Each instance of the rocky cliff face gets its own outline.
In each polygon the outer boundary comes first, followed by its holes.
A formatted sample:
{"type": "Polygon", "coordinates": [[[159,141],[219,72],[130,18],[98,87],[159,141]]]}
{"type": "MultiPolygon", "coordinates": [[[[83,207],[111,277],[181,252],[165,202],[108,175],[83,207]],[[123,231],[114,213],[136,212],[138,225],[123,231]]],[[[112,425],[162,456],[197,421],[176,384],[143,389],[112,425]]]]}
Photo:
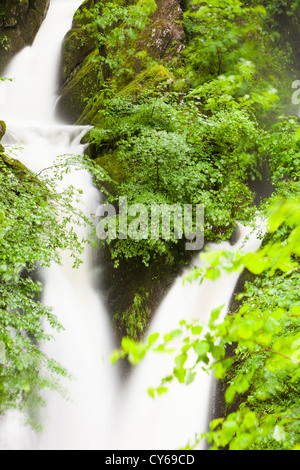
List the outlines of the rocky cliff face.
{"type": "Polygon", "coordinates": [[[44,18],[49,8],[50,0],[1,0],[0,11],[0,72],[3,72],[9,61],[12,57],[24,47],[32,43],[44,18]]]}
{"type": "MultiPolygon", "coordinates": [[[[72,29],[66,36],[63,48],[63,58],[61,76],[61,83],[62,95],[59,104],[59,110],[63,118],[74,124],[83,114],[87,115],[92,111],[86,108],[86,99],[95,96],[95,90],[100,89],[101,79],[101,72],[96,67],[97,46],[94,40],[89,37],[84,28],[86,21],[85,16],[81,14],[79,19],[74,20],[72,29]]],[[[140,57],[139,52],[144,51],[152,59],[162,65],[180,52],[184,47],[183,13],[180,0],[156,0],[157,8],[155,12],[149,19],[149,24],[141,34],[135,45],[135,55],[133,61],[130,65],[135,73],[135,81],[138,75],[145,72],[143,61],[140,57]]],[[[84,7],[91,8],[98,0],[85,0],[79,10],[82,14],[84,7]]],[[[127,87],[132,79],[128,80],[124,76],[122,84],[123,88],[127,87]]],[[[168,73],[162,74],[160,69],[160,74],[164,80],[168,73]]],[[[78,122],[90,123],[82,119],[78,122]]]]}

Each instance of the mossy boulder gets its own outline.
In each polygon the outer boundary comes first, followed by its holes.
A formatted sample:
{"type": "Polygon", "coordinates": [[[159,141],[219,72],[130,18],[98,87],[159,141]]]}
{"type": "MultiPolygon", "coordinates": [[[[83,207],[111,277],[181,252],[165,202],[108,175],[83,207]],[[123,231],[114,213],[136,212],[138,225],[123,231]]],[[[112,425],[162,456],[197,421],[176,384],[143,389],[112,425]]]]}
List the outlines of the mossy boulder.
{"type": "MultiPolygon", "coordinates": [[[[121,93],[137,94],[146,87],[162,81],[171,80],[171,74],[167,71],[166,64],[184,48],[184,41],[183,14],[179,0],[157,0],[157,9],[149,18],[148,25],[133,45],[134,53],[124,57],[125,62],[124,71],[118,78],[111,77],[117,90],[121,93]],[[153,68],[153,63],[157,62],[157,68],[153,68]],[[146,53],[147,61],[143,58],[146,53]]],[[[90,98],[90,94],[98,85],[98,93],[101,89],[101,81],[95,79],[98,72],[86,67],[93,52],[98,49],[94,39],[89,36],[86,26],[89,20],[84,13],[84,7],[92,8],[98,0],[85,0],[74,17],[72,28],[66,36],[64,41],[61,74],[61,81],[62,99],[59,104],[59,112],[72,123],[99,125],[100,113],[104,94],[99,95],[97,102],[93,105],[86,105],[86,98],[90,98]],[[87,77],[87,69],[92,73],[86,96],[84,88],[80,94],[78,84],[83,82],[83,76],[87,77]]]]}
{"type": "Polygon", "coordinates": [[[127,95],[136,96],[146,89],[157,89],[158,86],[163,84],[172,86],[175,79],[173,75],[162,65],[156,65],[146,70],[141,73],[118,93],[121,95],[127,95]]]}
{"type": "Polygon", "coordinates": [[[85,14],[85,9],[89,10],[93,7],[96,0],[85,0],[75,13],[72,24],[72,28],[66,35],[63,42],[62,53],[62,60],[59,80],[60,82],[61,98],[58,104],[58,112],[67,122],[74,123],[80,117],[86,105],[86,100],[95,95],[101,84],[101,74],[99,74],[99,60],[97,64],[98,53],[96,41],[85,27],[89,21],[85,14]]]}
{"type": "MultiPolygon", "coordinates": [[[[6,155],[5,154],[5,148],[0,144],[0,155],[1,161],[15,173],[19,179],[23,179],[25,175],[29,173],[29,171],[21,162],[6,155]]],[[[5,122],[0,120],[0,142],[4,136],[6,132],[6,124],[5,122]]]]}
{"type": "MultiPolygon", "coordinates": [[[[10,157],[5,154],[5,148],[0,144],[0,154],[1,162],[7,167],[12,170],[15,175],[22,181],[25,177],[28,178],[36,184],[41,184],[37,177],[32,174],[25,165],[18,160],[10,157]]],[[[0,142],[4,136],[6,132],[6,123],[0,120],[0,142]]]]}
{"type": "MultiPolygon", "coordinates": [[[[117,183],[121,183],[125,181],[126,179],[126,173],[125,169],[121,163],[116,161],[113,154],[106,154],[108,155],[101,156],[96,159],[95,162],[104,169],[113,180],[117,183]]],[[[114,192],[112,187],[110,192],[114,192]]]]}
{"type": "Polygon", "coordinates": [[[33,183],[41,187],[43,186],[39,180],[23,163],[18,160],[11,157],[5,154],[5,149],[0,143],[0,160],[2,167],[1,171],[6,168],[11,172],[22,182],[28,182],[33,183]]]}
{"type": "Polygon", "coordinates": [[[71,29],[65,37],[63,44],[62,57],[61,81],[62,87],[77,73],[78,69],[85,60],[96,48],[95,41],[87,35],[85,31],[81,29],[71,29]]]}
{"type": "Polygon", "coordinates": [[[86,101],[89,99],[94,97],[101,85],[102,79],[101,70],[99,66],[99,61],[97,61],[99,51],[95,50],[85,59],[78,69],[76,74],[72,76],[62,89],[61,96],[57,105],[58,112],[66,121],[74,123],[84,111],[86,107],[86,101]]]}
{"type": "Polygon", "coordinates": [[[14,174],[21,180],[25,178],[24,177],[29,175],[30,173],[26,166],[23,164],[18,160],[11,158],[5,154],[1,154],[1,159],[4,164],[8,167],[13,170],[14,174]]]}
{"type": "MultiPolygon", "coordinates": [[[[160,85],[164,84],[171,87],[175,80],[173,75],[162,65],[156,65],[142,72],[132,81],[122,89],[118,91],[120,95],[138,96],[140,94],[145,90],[156,89],[160,85]]],[[[103,119],[103,94],[100,94],[94,105],[87,105],[83,113],[79,119],[77,124],[97,126],[101,126],[103,119]]]]}
{"type": "Polygon", "coordinates": [[[32,44],[33,41],[48,11],[50,0],[1,0],[2,2],[0,9],[0,72],[3,72],[8,63],[14,55],[26,46],[32,44]]]}

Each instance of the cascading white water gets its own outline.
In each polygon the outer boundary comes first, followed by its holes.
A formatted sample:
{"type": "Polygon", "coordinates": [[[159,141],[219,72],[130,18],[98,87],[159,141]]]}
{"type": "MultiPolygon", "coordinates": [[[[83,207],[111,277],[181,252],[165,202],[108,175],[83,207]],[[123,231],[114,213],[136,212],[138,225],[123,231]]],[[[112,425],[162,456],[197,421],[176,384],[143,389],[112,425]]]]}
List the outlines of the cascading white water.
{"type": "MultiPolygon", "coordinates": [[[[148,386],[157,386],[164,375],[169,374],[173,367],[173,357],[151,354],[136,368],[123,392],[114,370],[108,365],[107,357],[113,346],[110,327],[104,307],[93,283],[93,268],[90,253],[86,250],[80,270],[73,271],[68,253],[63,253],[63,265],[51,267],[43,272],[44,283],[43,302],[54,307],[54,311],[65,328],[64,332],[56,335],[55,340],[45,345],[45,352],[59,361],[75,378],[73,382],[65,384],[69,391],[70,401],[65,400],[54,392],[45,396],[47,404],[41,416],[44,429],[43,434],[37,435],[25,426],[20,415],[11,412],[0,424],[0,449],[175,449],[183,446],[198,433],[206,429],[210,396],[211,378],[203,373],[199,373],[194,383],[186,387],[173,383],[167,395],[153,400],[146,393],[148,386]],[[114,395],[119,391],[118,408],[114,395]]],[[[67,154],[82,154],[84,148],[79,144],[85,128],[64,125],[55,118],[56,80],[63,37],[71,26],[72,16],[83,0],[51,0],[50,9],[32,47],[26,48],[14,58],[4,76],[15,79],[11,84],[6,84],[6,104],[1,109],[0,118],[6,121],[11,135],[22,143],[23,150],[15,154],[24,164],[37,173],[50,166],[57,155],[67,154]]],[[[180,320],[196,318],[205,323],[212,309],[224,304],[226,311],[238,277],[237,273],[228,274],[224,273],[217,282],[206,281],[199,287],[198,283],[182,285],[182,277],[178,278],[153,319],[150,331],[164,333],[176,328],[180,320]]],[[[62,182],[63,188],[71,184],[84,192],[80,207],[88,214],[96,207],[99,197],[93,186],[90,175],[84,171],[75,171],[67,175],[62,182]]],[[[254,235],[246,242],[245,250],[255,250],[261,241],[254,235]]],[[[241,228],[240,238],[233,248],[238,249],[245,239],[248,230],[241,228]]],[[[83,232],[79,236],[85,237],[87,233],[83,232]]],[[[229,248],[227,242],[221,246],[229,248]]]]}
{"type": "Polygon", "coordinates": [[[46,19],[41,26],[33,45],[25,48],[13,58],[4,75],[14,81],[10,83],[5,81],[5,103],[1,107],[1,113],[5,118],[8,124],[17,124],[21,127],[40,124],[49,125],[59,124],[54,115],[57,89],[57,78],[62,42],[65,35],[71,27],[73,15],[83,1],[77,0],[51,0],[46,19]]]}
{"type": "MultiPolygon", "coordinates": [[[[109,449],[110,427],[114,392],[117,388],[116,371],[109,363],[109,354],[113,347],[110,325],[101,298],[94,286],[92,256],[87,248],[83,257],[83,263],[77,271],[72,268],[73,262],[69,254],[64,252],[62,266],[54,265],[42,273],[44,281],[43,303],[52,307],[66,331],[55,335],[55,339],[42,347],[44,351],[63,365],[75,379],[64,384],[68,390],[68,401],[55,392],[48,393],[45,397],[47,404],[40,418],[44,429],[42,434],[36,435],[24,427],[20,416],[11,412],[0,426],[0,448],[19,449],[109,449]]],[[[14,81],[6,85],[6,103],[1,110],[1,119],[5,120],[11,137],[23,147],[12,154],[36,173],[51,166],[58,155],[70,154],[81,155],[85,148],[79,143],[87,128],[64,125],[54,117],[56,84],[61,47],[64,36],[71,26],[73,15],[82,2],[78,0],[52,0],[48,14],[32,46],[25,49],[15,57],[4,74],[14,81]]],[[[88,171],[72,171],[65,176],[58,189],[62,190],[71,185],[83,191],[79,206],[87,216],[95,210],[100,199],[88,171]]],[[[87,228],[75,229],[82,240],[88,236],[87,228]]]]}
{"type": "MultiPolygon", "coordinates": [[[[147,393],[148,387],[159,387],[162,378],[171,374],[174,367],[174,359],[181,351],[176,349],[172,354],[163,354],[155,352],[148,353],[142,363],[140,363],[130,379],[127,387],[123,393],[122,399],[125,404],[120,422],[120,429],[117,442],[118,448],[123,449],[166,450],[179,449],[194,441],[195,435],[199,435],[207,430],[210,408],[210,399],[212,388],[212,377],[202,370],[198,370],[196,378],[189,386],[182,385],[178,382],[170,384],[168,393],[153,399],[147,393]]],[[[149,334],[158,332],[161,336],[178,328],[180,321],[184,319],[188,322],[194,319],[200,321],[205,328],[209,319],[211,311],[224,305],[221,317],[226,315],[235,286],[240,274],[223,272],[217,281],[204,280],[201,286],[197,282],[183,284],[183,280],[189,270],[177,279],[156,313],[152,321],[149,334]]],[[[251,229],[240,226],[238,239],[234,246],[227,242],[209,245],[209,250],[238,250],[242,248],[244,252],[256,251],[262,243],[258,233],[251,233],[251,229]]],[[[197,255],[195,265],[200,266],[202,262],[197,255]]],[[[203,441],[198,448],[202,450],[206,447],[203,441]]]]}

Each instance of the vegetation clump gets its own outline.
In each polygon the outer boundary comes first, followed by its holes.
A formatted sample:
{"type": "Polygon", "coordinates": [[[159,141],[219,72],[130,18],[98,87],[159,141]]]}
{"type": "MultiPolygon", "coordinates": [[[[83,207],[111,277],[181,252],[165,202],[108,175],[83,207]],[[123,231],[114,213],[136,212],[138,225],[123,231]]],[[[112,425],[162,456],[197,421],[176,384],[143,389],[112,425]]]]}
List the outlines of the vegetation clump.
{"type": "MultiPolygon", "coordinates": [[[[93,126],[85,141],[89,143],[86,157],[79,161],[92,172],[107,201],[117,206],[120,197],[126,195],[129,206],[142,203],[150,215],[152,205],[203,204],[205,208],[204,234],[207,242],[229,240],[238,223],[254,223],[257,210],[268,219],[268,229],[258,252],[249,254],[222,251],[203,253],[209,267],[205,271],[193,270],[189,281],[217,280],[222,271],[247,270],[251,275],[237,298],[236,307],[221,321],[222,306],[212,312],[208,326],[183,319],[178,328],[161,338],[158,332],[143,341],[155,304],[155,288],[163,278],[156,273],[175,270],[192,258],[173,234],[174,220],[169,238],[106,239],[103,243],[105,253],[121,280],[126,283],[125,266],[136,280],[124,303],[122,297],[114,312],[115,329],[123,338],[113,360],[126,357],[135,365],[150,350],[166,352],[175,339],[179,348],[173,370],[148,392],[152,398],[166,393],[174,380],[187,386],[193,382],[199,369],[212,371],[223,386],[225,403],[223,413],[211,422],[209,431],[187,445],[187,449],[194,448],[205,438],[213,450],[299,449],[299,348],[300,340],[299,255],[300,238],[299,177],[300,134],[296,105],[291,102],[292,84],[297,78],[300,37],[299,1],[211,0],[179,2],[175,0],[103,1],[85,0],[75,16],[72,29],[65,39],[62,69],[62,95],[60,103],[68,119],[93,126]],[[269,168],[269,178],[275,193],[256,208],[252,184],[261,178],[261,169],[267,163],[269,168]],[[147,276],[139,276],[141,267],[151,275],[152,288],[143,284],[147,276]],[[193,365],[189,360],[190,352],[197,356],[193,365]]],[[[50,387],[59,388],[58,376],[67,374],[63,367],[42,353],[38,344],[49,339],[42,325],[43,320],[59,331],[62,327],[50,309],[38,300],[43,286],[32,277],[37,264],[44,266],[60,261],[60,250],[72,249],[77,267],[83,247],[69,227],[69,223],[88,223],[85,217],[73,209],[74,187],[59,195],[52,177],[34,174],[6,154],[4,146],[0,147],[0,414],[11,406],[25,407],[40,400],[38,391],[50,387]]],[[[8,18],[3,5],[0,10],[0,47],[5,51],[10,44],[3,18],[8,18]]],[[[56,168],[62,170],[75,161],[68,159],[56,168]]],[[[0,139],[5,133],[7,126],[0,120],[0,139]]],[[[20,1],[25,9],[32,4],[20,1]]],[[[44,13],[49,2],[43,2],[44,13]]]]}

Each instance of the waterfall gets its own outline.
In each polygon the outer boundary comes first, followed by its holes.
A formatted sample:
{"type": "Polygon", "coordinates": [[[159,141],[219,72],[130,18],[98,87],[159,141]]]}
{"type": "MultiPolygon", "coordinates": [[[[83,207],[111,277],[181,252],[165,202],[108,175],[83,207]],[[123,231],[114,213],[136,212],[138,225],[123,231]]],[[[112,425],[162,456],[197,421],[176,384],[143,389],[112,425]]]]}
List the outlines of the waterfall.
{"type": "MultiPolygon", "coordinates": [[[[47,404],[41,415],[42,434],[34,434],[23,424],[21,415],[11,412],[0,425],[0,448],[20,449],[107,449],[109,445],[110,427],[114,392],[117,388],[116,370],[109,362],[109,355],[114,346],[109,321],[100,295],[95,287],[93,255],[87,247],[82,258],[83,264],[76,270],[72,268],[73,261],[69,253],[62,253],[62,266],[55,265],[42,271],[44,287],[42,300],[47,305],[51,306],[65,330],[55,335],[55,339],[42,346],[44,352],[64,366],[74,379],[63,384],[68,390],[67,400],[55,392],[48,392],[44,397],[47,404]]],[[[78,0],[52,0],[49,11],[32,47],[27,47],[14,58],[4,75],[14,80],[6,87],[6,103],[1,110],[1,119],[6,121],[10,140],[21,147],[12,154],[36,173],[50,167],[57,156],[66,154],[81,155],[85,149],[79,142],[88,128],[65,125],[55,118],[56,86],[62,41],[71,26],[73,15],[82,2],[78,0]]],[[[71,171],[59,183],[58,189],[63,190],[71,185],[83,192],[79,205],[81,210],[88,216],[95,210],[99,200],[98,191],[94,188],[90,174],[86,170],[71,171]]],[[[88,236],[88,228],[75,228],[80,240],[88,236]]]]}
{"type": "MultiPolygon", "coordinates": [[[[118,439],[118,447],[122,449],[181,449],[189,443],[193,443],[195,436],[207,431],[210,414],[210,403],[212,388],[212,376],[198,368],[196,379],[190,385],[183,385],[178,382],[170,385],[167,393],[154,399],[147,394],[147,388],[152,387],[159,387],[162,378],[171,374],[175,364],[174,359],[181,352],[175,348],[174,354],[152,352],[148,353],[145,358],[137,367],[124,390],[122,399],[126,404],[123,411],[118,439]]],[[[158,332],[161,336],[179,328],[179,322],[184,318],[187,322],[198,319],[204,327],[204,331],[210,316],[211,311],[224,305],[221,316],[223,319],[227,312],[240,272],[227,273],[225,270],[217,281],[212,281],[206,278],[200,286],[198,282],[188,283],[183,283],[184,278],[190,270],[186,270],[176,281],[158,309],[151,323],[149,334],[158,332]]],[[[238,230],[238,238],[233,247],[227,242],[209,245],[210,250],[237,250],[241,249],[245,252],[256,251],[260,245],[259,230],[254,234],[249,227],[240,226],[238,230]]],[[[197,254],[193,264],[199,267],[203,266],[203,262],[197,254]]],[[[205,443],[201,442],[198,450],[204,450],[205,443]]]]}
{"type": "MultiPolygon", "coordinates": [[[[159,385],[161,378],[173,370],[173,355],[150,354],[132,372],[127,383],[122,384],[119,380],[116,367],[109,366],[108,356],[114,345],[111,328],[101,296],[95,288],[94,269],[90,250],[86,249],[83,258],[83,263],[78,270],[73,270],[69,253],[64,253],[62,266],[55,265],[42,271],[44,285],[43,302],[53,308],[65,330],[55,336],[54,340],[43,346],[45,353],[59,361],[74,376],[74,380],[64,383],[69,393],[68,400],[53,392],[45,394],[46,405],[41,414],[42,434],[37,434],[26,426],[21,415],[12,411],[0,421],[0,449],[64,450],[105,449],[167,449],[172,450],[183,447],[195,434],[206,430],[211,389],[211,376],[200,372],[194,382],[187,387],[173,383],[168,394],[154,400],[147,395],[147,387],[159,385]]],[[[32,46],[25,49],[14,58],[4,75],[14,80],[6,86],[6,104],[2,106],[0,118],[6,121],[9,133],[7,142],[20,142],[22,149],[15,151],[15,156],[36,173],[51,166],[56,156],[67,154],[83,154],[85,148],[79,143],[87,128],[67,125],[55,118],[56,84],[62,42],[65,34],[71,28],[72,16],[83,0],[51,0],[49,12],[32,46]]],[[[205,325],[212,309],[224,304],[224,315],[227,310],[240,273],[224,273],[216,283],[206,279],[200,287],[197,283],[183,285],[183,275],[178,278],[152,319],[149,333],[154,332],[165,333],[177,328],[180,320],[200,319],[205,325]]],[[[87,171],[70,171],[61,183],[61,190],[71,184],[84,192],[79,206],[87,215],[93,211],[99,202],[99,194],[93,186],[91,177],[87,171]]],[[[254,234],[247,238],[250,233],[248,229],[240,226],[240,234],[233,248],[227,242],[210,248],[238,249],[244,245],[245,251],[256,250],[261,242],[254,234]]],[[[87,232],[81,228],[77,235],[85,239],[87,232]]],[[[195,263],[200,263],[197,255],[195,263]]]]}

